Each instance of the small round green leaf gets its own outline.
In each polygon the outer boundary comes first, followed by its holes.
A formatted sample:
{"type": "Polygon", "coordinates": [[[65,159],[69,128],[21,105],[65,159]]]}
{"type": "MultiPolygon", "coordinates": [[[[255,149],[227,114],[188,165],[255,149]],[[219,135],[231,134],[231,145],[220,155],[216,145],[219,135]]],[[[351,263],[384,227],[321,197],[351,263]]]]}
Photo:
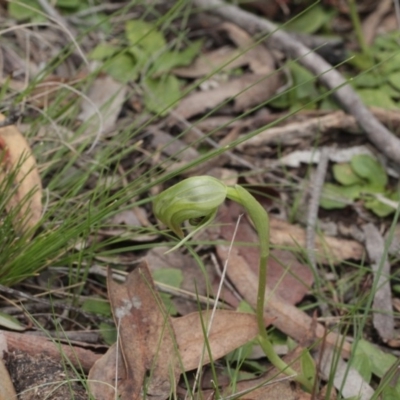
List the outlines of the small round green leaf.
{"type": "Polygon", "coordinates": [[[373,185],[373,186],[378,187],[385,188],[388,182],[388,178],[385,170],[379,162],[370,155],[360,154],[352,157],[351,162],[351,166],[354,172],[360,177],[365,179],[373,185]]]}
{"type": "Polygon", "coordinates": [[[363,183],[363,179],[355,173],[350,164],[351,163],[343,163],[339,164],[335,164],[333,167],[333,173],[336,180],[343,185],[348,186],[357,184],[361,184],[363,183]]]}

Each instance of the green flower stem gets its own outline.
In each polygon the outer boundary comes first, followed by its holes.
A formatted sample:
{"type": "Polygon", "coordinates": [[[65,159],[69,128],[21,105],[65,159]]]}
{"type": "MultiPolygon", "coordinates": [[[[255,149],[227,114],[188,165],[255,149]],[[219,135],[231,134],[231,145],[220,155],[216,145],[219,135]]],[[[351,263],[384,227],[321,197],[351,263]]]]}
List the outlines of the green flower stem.
{"type": "Polygon", "coordinates": [[[218,208],[227,198],[234,201],[243,206],[253,222],[259,238],[260,255],[258,287],[256,307],[256,315],[259,331],[258,339],[261,347],[270,361],[279,371],[291,376],[311,392],[311,383],[303,374],[298,374],[277,355],[270,341],[265,327],[264,316],[265,297],[267,273],[267,262],[269,254],[269,218],[267,213],[258,201],[245,189],[239,185],[229,186],[210,176],[200,176],[185,179],[161,193],[155,200],[153,206],[155,216],[172,230],[176,235],[182,239],[173,249],[177,248],[190,238],[195,232],[211,223],[216,215],[218,208]],[[181,226],[186,220],[197,228],[185,237],[181,226]]]}

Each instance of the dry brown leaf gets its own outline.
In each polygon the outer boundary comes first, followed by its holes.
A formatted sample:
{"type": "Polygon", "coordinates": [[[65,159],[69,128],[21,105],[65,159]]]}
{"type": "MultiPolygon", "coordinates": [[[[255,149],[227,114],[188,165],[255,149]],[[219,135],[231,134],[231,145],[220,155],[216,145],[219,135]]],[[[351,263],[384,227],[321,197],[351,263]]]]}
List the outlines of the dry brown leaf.
{"type": "Polygon", "coordinates": [[[198,78],[210,74],[214,71],[218,70],[225,71],[246,65],[250,62],[245,54],[241,56],[241,51],[230,46],[223,46],[216,49],[200,55],[190,66],[176,68],[172,71],[178,76],[188,78],[198,78]]]}
{"type": "MultiPolygon", "coordinates": [[[[14,184],[16,189],[7,204],[7,211],[18,210],[17,217],[14,221],[14,225],[17,230],[24,232],[35,226],[41,218],[42,210],[42,187],[40,178],[35,161],[28,143],[24,137],[14,125],[0,128],[0,151],[5,153],[1,162],[0,175],[0,182],[4,182],[10,174],[15,174],[14,184]]],[[[0,114],[0,121],[5,119],[4,115],[0,114]]]]}
{"type": "Polygon", "coordinates": [[[182,67],[174,69],[174,73],[179,76],[189,78],[198,78],[210,74],[214,71],[225,71],[248,65],[251,71],[257,74],[268,74],[274,72],[275,61],[272,55],[266,47],[262,44],[255,46],[252,37],[245,31],[240,28],[237,25],[227,22],[220,24],[219,29],[225,31],[238,48],[235,49],[230,46],[224,46],[201,55],[188,67],[182,67]]]}
{"type": "Polygon", "coordinates": [[[246,56],[251,70],[257,74],[268,74],[275,70],[275,61],[271,52],[267,49],[263,43],[256,46],[252,36],[235,24],[228,22],[221,23],[220,29],[225,31],[231,39],[246,56]]]}
{"type": "MultiPolygon", "coordinates": [[[[316,238],[316,245],[318,262],[325,263],[339,263],[347,259],[351,259],[358,260],[362,258],[364,254],[364,248],[358,241],[337,238],[325,235],[326,236],[320,236],[316,238]]],[[[306,248],[306,234],[305,230],[299,226],[291,224],[285,221],[274,218],[270,218],[270,238],[271,244],[278,246],[289,246],[295,249],[298,248],[306,248]]]]}
{"type": "MultiPolygon", "coordinates": [[[[342,346],[341,350],[343,357],[349,357],[351,349],[350,344],[346,342],[342,343],[342,338],[333,332],[326,333],[325,328],[304,312],[294,306],[289,304],[283,300],[267,287],[266,294],[266,299],[265,316],[266,324],[272,320],[275,326],[290,337],[301,343],[314,338],[324,339],[328,343],[334,346],[342,346]]],[[[228,259],[229,263],[227,271],[228,278],[242,296],[252,307],[256,307],[257,298],[258,276],[252,272],[247,263],[238,253],[238,249],[234,247],[229,253],[229,247],[220,245],[217,248],[217,252],[220,259],[224,260],[228,259]]]]}
{"type": "Polygon", "coordinates": [[[118,385],[121,380],[127,379],[126,372],[121,352],[117,349],[117,345],[113,344],[104,355],[95,362],[89,372],[88,377],[88,385],[92,396],[97,400],[113,400],[118,397],[116,395],[118,385]],[[117,374],[116,371],[116,367],[118,361],[117,374]]]}
{"type": "MultiPolygon", "coordinates": [[[[213,360],[220,358],[237,348],[243,345],[256,337],[258,333],[257,323],[255,315],[231,311],[217,310],[212,321],[212,327],[208,339],[213,360]]],[[[201,322],[207,327],[211,313],[206,311],[201,314],[197,313],[192,313],[182,317],[173,319],[173,325],[180,355],[185,371],[191,370],[197,368],[204,348],[205,340],[201,322]]],[[[202,365],[209,363],[210,361],[209,353],[205,351],[202,365]]]]}
{"type": "Polygon", "coordinates": [[[154,399],[164,399],[169,396],[174,379],[176,384],[180,374],[174,343],[174,334],[170,319],[156,290],[146,262],[144,260],[133,272],[128,275],[125,284],[121,285],[114,282],[109,271],[108,282],[108,291],[114,317],[119,333],[120,345],[126,371],[126,379],[119,383],[118,389],[122,400],[139,398],[145,381],[145,377],[149,375],[149,379],[146,383],[146,393],[154,399]]]}
{"type": "MultiPolygon", "coordinates": [[[[186,371],[197,368],[202,357],[205,341],[202,322],[207,326],[212,312],[193,313],[184,317],[172,319],[166,314],[154,289],[154,285],[146,264],[144,262],[128,275],[126,283],[120,286],[108,278],[109,296],[116,322],[119,327],[120,349],[115,344],[94,364],[89,374],[89,385],[92,395],[98,400],[110,400],[115,398],[115,385],[122,399],[139,399],[146,375],[150,374],[146,392],[152,398],[163,399],[169,396],[174,380],[176,384],[181,372],[179,365],[186,371]],[[117,359],[118,366],[116,374],[117,359]]],[[[258,333],[255,315],[221,310],[216,310],[208,339],[213,359],[220,358],[256,337],[258,333]]],[[[210,355],[205,351],[202,366],[210,361],[210,355]]]]}
{"type": "Polygon", "coordinates": [[[93,83],[89,90],[87,97],[91,102],[86,99],[83,100],[82,105],[82,110],[78,118],[85,122],[94,117],[90,123],[87,130],[91,130],[100,128],[102,133],[114,128],[119,114],[124,103],[127,90],[127,86],[116,81],[111,77],[107,75],[100,75],[93,83]],[[97,112],[100,112],[102,117],[102,121],[99,121],[97,112]]]}
{"type": "MultiPolygon", "coordinates": [[[[313,281],[313,275],[309,267],[298,262],[291,252],[282,250],[273,250],[268,261],[267,278],[267,286],[284,300],[291,304],[297,304],[311,288],[313,281]]],[[[235,224],[243,210],[237,203],[231,202],[229,205],[221,207],[218,215],[218,219],[222,224],[220,230],[220,234],[225,240],[230,241],[234,237],[235,224]]],[[[247,218],[243,218],[240,223],[236,231],[235,241],[254,244],[258,243],[258,237],[254,229],[250,224],[247,218]]],[[[237,253],[242,256],[253,273],[258,275],[259,251],[257,247],[245,246],[240,246],[237,253]]]]}
{"type": "Polygon", "coordinates": [[[17,395],[16,393],[7,369],[6,368],[2,359],[0,359],[0,400],[10,400],[17,399],[17,395]]]}
{"type": "Polygon", "coordinates": [[[180,116],[186,119],[214,108],[224,101],[231,98],[234,102],[234,110],[238,112],[250,107],[261,103],[271,97],[281,85],[280,79],[280,75],[266,76],[263,74],[245,74],[240,77],[231,80],[212,90],[194,92],[182,100],[175,111],[180,116]]]}

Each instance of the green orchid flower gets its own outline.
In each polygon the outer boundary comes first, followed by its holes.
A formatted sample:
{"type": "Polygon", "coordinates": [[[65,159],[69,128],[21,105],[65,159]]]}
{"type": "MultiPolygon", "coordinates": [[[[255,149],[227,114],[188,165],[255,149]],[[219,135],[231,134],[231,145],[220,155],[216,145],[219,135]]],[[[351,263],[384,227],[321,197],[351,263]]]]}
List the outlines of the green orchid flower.
{"type": "Polygon", "coordinates": [[[298,374],[277,355],[269,339],[265,328],[264,317],[267,264],[269,253],[269,218],[267,213],[258,201],[245,189],[239,185],[229,186],[211,176],[199,176],[187,178],[159,194],[153,202],[153,209],[155,216],[175,233],[182,240],[169,251],[171,251],[180,246],[188,240],[197,232],[211,223],[214,219],[221,204],[227,199],[237,202],[244,207],[255,227],[259,238],[260,254],[258,287],[256,313],[259,330],[259,342],[266,355],[274,366],[289,376],[294,376],[297,381],[307,388],[311,389],[310,382],[304,375],[298,374]],[[185,237],[181,226],[186,220],[196,228],[185,237]]]}

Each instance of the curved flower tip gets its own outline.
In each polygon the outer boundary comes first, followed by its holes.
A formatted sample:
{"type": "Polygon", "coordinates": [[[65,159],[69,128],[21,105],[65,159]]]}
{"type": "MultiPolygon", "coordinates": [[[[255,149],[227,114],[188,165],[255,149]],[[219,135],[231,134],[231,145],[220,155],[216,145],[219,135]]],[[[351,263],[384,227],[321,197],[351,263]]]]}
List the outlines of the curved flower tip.
{"type": "Polygon", "coordinates": [[[216,214],[218,207],[225,201],[227,194],[227,186],[215,178],[208,176],[189,177],[188,178],[169,188],[158,195],[153,203],[153,210],[156,217],[173,231],[178,237],[183,238],[182,224],[187,220],[193,225],[201,227],[205,226],[212,221],[216,214]]]}

